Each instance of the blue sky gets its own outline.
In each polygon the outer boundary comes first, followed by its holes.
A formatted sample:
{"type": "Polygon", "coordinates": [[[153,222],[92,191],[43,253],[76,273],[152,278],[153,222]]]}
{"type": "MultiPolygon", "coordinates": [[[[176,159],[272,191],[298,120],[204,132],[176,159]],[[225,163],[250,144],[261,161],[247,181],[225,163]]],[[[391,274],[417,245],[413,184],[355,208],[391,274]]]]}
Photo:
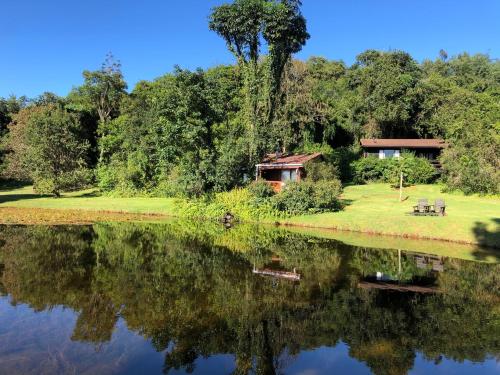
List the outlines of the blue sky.
{"type": "MultiPolygon", "coordinates": [[[[175,63],[186,68],[207,67],[233,61],[222,40],[207,29],[207,18],[211,8],[225,0],[1,0],[0,45],[0,97],[11,94],[35,96],[47,90],[65,96],[73,86],[82,84],[81,71],[99,68],[107,53],[111,52],[122,62],[124,74],[131,88],[141,79],[152,79],[172,70],[175,63]]],[[[303,0],[303,12],[307,20],[311,38],[298,57],[304,59],[313,55],[353,62],[357,54],[369,48],[382,49],[402,49],[411,53],[416,59],[435,58],[442,47],[452,56],[462,51],[488,53],[494,58],[500,57],[500,0],[303,0]]]]}

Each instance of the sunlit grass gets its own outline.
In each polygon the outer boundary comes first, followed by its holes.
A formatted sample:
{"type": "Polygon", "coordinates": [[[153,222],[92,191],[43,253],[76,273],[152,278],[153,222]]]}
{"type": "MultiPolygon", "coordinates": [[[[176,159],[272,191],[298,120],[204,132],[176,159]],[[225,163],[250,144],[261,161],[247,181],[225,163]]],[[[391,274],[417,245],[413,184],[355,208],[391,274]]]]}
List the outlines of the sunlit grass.
{"type": "Polygon", "coordinates": [[[404,235],[408,237],[440,239],[476,243],[480,242],[487,245],[500,247],[500,201],[499,197],[466,196],[459,193],[443,193],[441,187],[437,185],[421,185],[404,188],[404,202],[399,202],[399,191],[386,184],[370,184],[345,187],[343,198],[346,203],[345,209],[339,212],[333,212],[314,215],[300,216],[285,220],[289,223],[309,226],[394,235],[404,235]],[[444,198],[447,208],[445,217],[413,216],[409,214],[419,198],[427,198],[431,204],[438,198],[444,198]]]}
{"type": "MultiPolygon", "coordinates": [[[[343,211],[311,215],[307,215],[281,220],[282,223],[319,228],[332,228],[369,233],[395,235],[416,238],[437,239],[470,243],[479,243],[490,246],[500,247],[500,197],[465,196],[459,193],[443,193],[439,185],[422,185],[409,187],[404,190],[404,202],[399,202],[399,192],[386,184],[370,184],[345,187],[343,196],[346,206],[343,211]],[[447,217],[416,217],[408,214],[418,198],[427,198],[431,204],[437,198],[444,198],[447,206],[447,217]]],[[[0,208],[5,207],[77,210],[133,213],[140,214],[174,215],[176,199],[141,197],[128,198],[100,196],[95,189],[65,194],[60,198],[44,197],[34,194],[31,187],[0,190],[0,208]]],[[[0,223],[7,221],[7,214],[4,210],[0,223]]],[[[36,211],[29,211],[36,221],[36,211]]],[[[9,222],[16,222],[15,218],[11,217],[9,222]]]]}

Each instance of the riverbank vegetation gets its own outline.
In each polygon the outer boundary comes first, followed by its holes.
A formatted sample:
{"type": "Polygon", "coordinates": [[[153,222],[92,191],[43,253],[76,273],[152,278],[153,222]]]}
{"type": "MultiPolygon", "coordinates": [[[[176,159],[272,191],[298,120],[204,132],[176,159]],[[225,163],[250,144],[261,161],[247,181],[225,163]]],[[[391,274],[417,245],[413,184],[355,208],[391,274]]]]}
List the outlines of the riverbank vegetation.
{"type": "MultiPolygon", "coordinates": [[[[416,239],[434,239],[484,245],[492,247],[500,247],[500,224],[497,219],[500,208],[500,199],[493,197],[467,196],[462,193],[442,193],[440,185],[422,185],[412,186],[404,189],[403,202],[399,202],[399,191],[386,184],[347,185],[338,202],[345,207],[340,212],[328,212],[294,216],[275,212],[269,204],[253,206],[251,194],[246,190],[235,190],[218,194],[210,200],[196,199],[140,197],[113,197],[99,194],[95,189],[86,191],[63,194],[59,199],[34,194],[31,186],[19,189],[0,190],[0,223],[25,223],[32,224],[55,223],[74,223],[104,221],[97,216],[93,219],[89,211],[100,212],[105,211],[163,216],[174,216],[192,218],[206,217],[217,219],[230,209],[236,216],[252,222],[289,224],[301,227],[336,229],[374,234],[384,234],[416,239]],[[430,199],[443,198],[447,204],[448,215],[444,217],[418,217],[409,215],[412,205],[422,196],[430,199]],[[55,218],[63,218],[58,222],[47,218],[52,210],[55,218]],[[15,208],[29,210],[19,212],[15,208]],[[80,220],[79,215],[83,217],[88,220],[80,220]],[[38,213],[35,209],[43,209],[38,213]]],[[[442,246],[436,244],[429,246],[428,251],[432,253],[432,246],[442,246]]],[[[152,216],[151,220],[161,218],[152,216]]]]}

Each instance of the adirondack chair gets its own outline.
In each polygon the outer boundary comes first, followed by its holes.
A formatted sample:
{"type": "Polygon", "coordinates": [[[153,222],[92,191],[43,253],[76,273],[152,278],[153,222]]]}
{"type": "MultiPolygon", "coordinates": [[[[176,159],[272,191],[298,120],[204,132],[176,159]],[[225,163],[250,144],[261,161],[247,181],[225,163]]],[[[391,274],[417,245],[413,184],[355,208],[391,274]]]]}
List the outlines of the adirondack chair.
{"type": "Polygon", "coordinates": [[[444,216],[445,214],[445,207],[446,209],[445,201],[442,199],[437,199],[435,200],[434,209],[434,213],[440,215],[440,216],[444,216]]]}
{"type": "Polygon", "coordinates": [[[418,199],[418,201],[417,205],[413,206],[414,214],[418,215],[419,214],[424,214],[428,213],[429,207],[428,200],[425,198],[420,198],[422,199],[418,199]]]}

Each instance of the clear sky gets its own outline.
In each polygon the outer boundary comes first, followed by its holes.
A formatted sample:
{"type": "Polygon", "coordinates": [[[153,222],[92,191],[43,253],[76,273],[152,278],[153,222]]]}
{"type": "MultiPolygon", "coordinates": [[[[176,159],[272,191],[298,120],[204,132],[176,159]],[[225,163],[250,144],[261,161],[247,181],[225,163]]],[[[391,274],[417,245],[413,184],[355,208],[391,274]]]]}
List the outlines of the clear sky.
{"type": "MultiPolygon", "coordinates": [[[[82,84],[81,72],[85,69],[98,69],[109,51],[122,62],[123,71],[131,89],[140,79],[152,79],[172,70],[175,64],[191,69],[233,62],[222,40],[208,29],[207,20],[211,7],[220,4],[225,0],[0,0],[0,97],[15,94],[33,97],[45,91],[66,95],[73,86],[82,84]]],[[[463,51],[487,53],[494,58],[500,57],[500,0],[303,0],[303,12],[307,20],[311,38],[298,57],[304,59],[315,54],[332,59],[341,59],[350,64],[358,53],[370,48],[381,49],[401,49],[409,52],[419,61],[425,58],[436,58],[441,47],[451,56],[463,51]]]]}

